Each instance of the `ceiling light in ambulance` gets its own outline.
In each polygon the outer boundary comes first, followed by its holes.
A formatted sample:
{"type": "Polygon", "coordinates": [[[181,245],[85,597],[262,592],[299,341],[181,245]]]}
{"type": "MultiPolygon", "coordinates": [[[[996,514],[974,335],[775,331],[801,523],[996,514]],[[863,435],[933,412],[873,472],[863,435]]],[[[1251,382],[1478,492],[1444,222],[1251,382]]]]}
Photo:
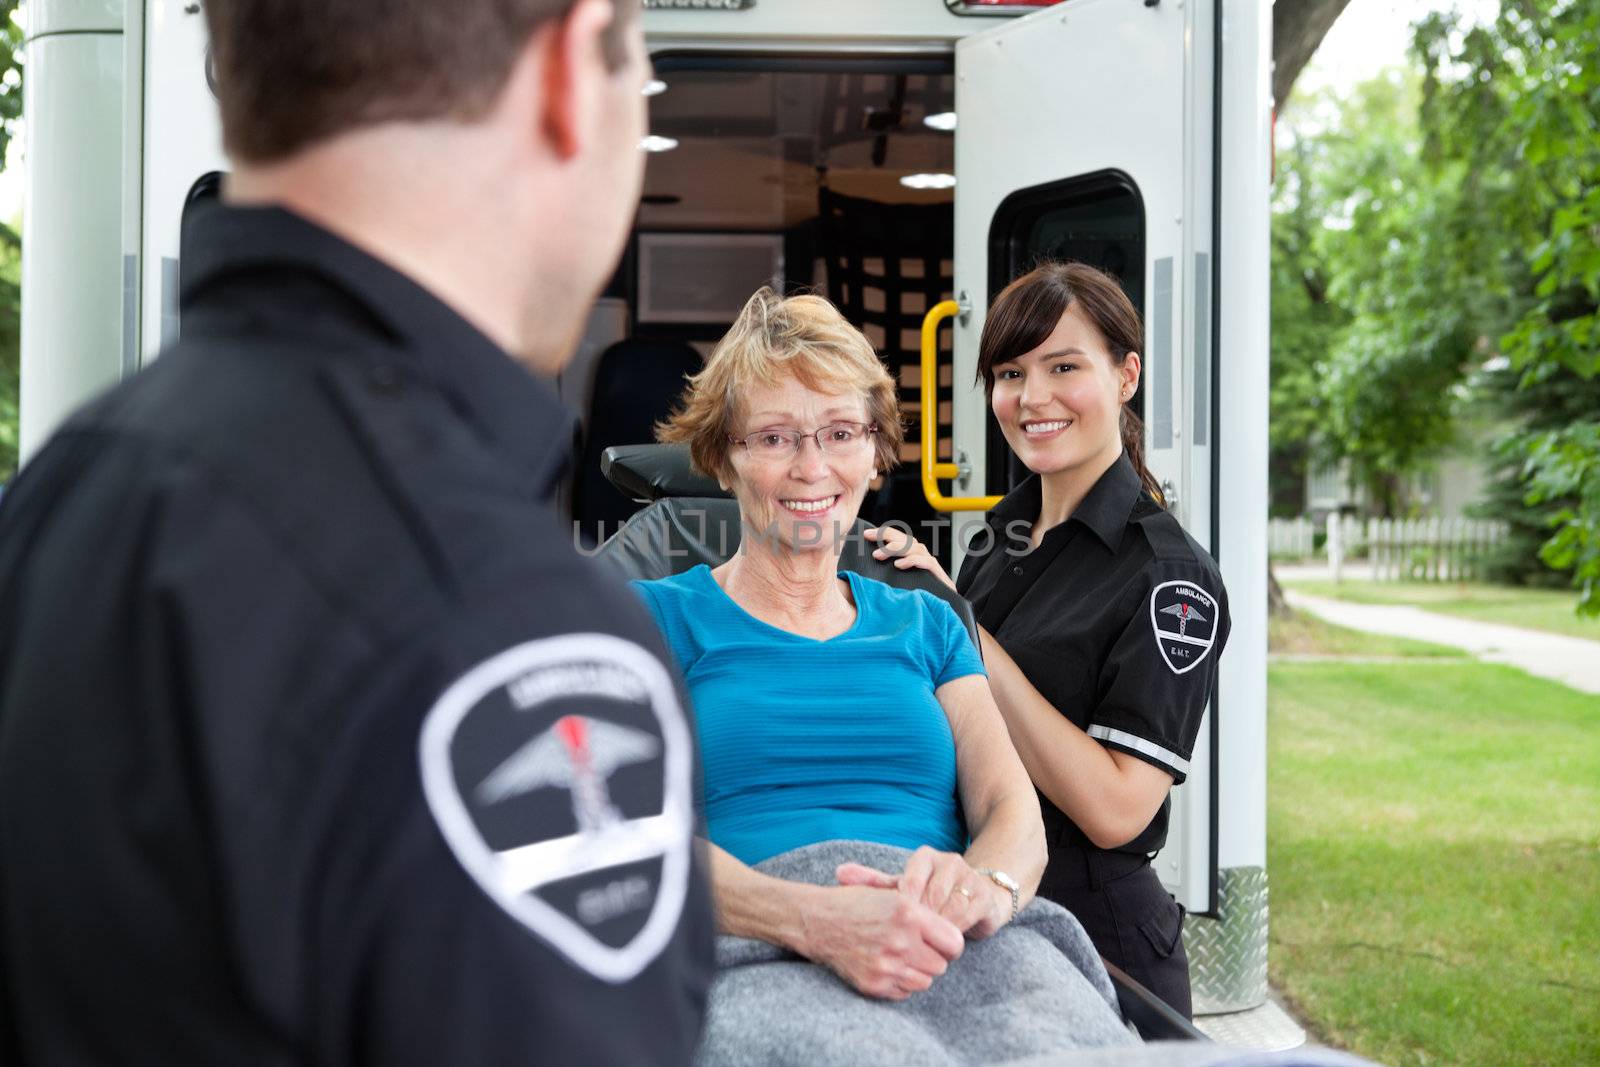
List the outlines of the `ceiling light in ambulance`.
{"type": "Polygon", "coordinates": [[[699,9],[716,10],[744,10],[754,6],[756,0],[644,0],[643,7],[647,10],[699,9]]]}
{"type": "Polygon", "coordinates": [[[669,151],[678,147],[679,143],[677,139],[656,135],[648,135],[641,140],[640,147],[643,151],[655,153],[669,151]]]}
{"type": "Polygon", "coordinates": [[[954,174],[944,173],[917,173],[903,176],[899,180],[900,184],[909,188],[921,190],[932,190],[953,188],[957,182],[954,174]]]}
{"type": "Polygon", "coordinates": [[[642,96],[651,97],[661,94],[668,89],[667,83],[659,79],[652,78],[645,83],[642,89],[642,96]]]}
{"type": "Polygon", "coordinates": [[[924,125],[932,129],[944,132],[953,132],[957,126],[957,114],[953,110],[926,115],[923,120],[924,125]]]}
{"type": "Polygon", "coordinates": [[[995,8],[1036,8],[1053,6],[1063,0],[961,0],[953,6],[958,12],[976,9],[995,8]]]}

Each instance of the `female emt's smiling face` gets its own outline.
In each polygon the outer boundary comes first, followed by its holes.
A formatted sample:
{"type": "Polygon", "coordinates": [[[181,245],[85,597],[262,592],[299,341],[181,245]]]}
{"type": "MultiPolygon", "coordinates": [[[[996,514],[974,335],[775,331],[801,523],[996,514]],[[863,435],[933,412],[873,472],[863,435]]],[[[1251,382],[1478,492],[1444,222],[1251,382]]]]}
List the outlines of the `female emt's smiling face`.
{"type": "Polygon", "coordinates": [[[1008,443],[1030,470],[1043,476],[1092,463],[1109,466],[1120,446],[1120,413],[1123,400],[1131,394],[1137,382],[1140,364],[1138,353],[1130,353],[1119,367],[1113,360],[1104,336],[1080,314],[1076,304],[1069,306],[1050,335],[1035,349],[995,365],[990,405],[1008,443]]]}
{"type": "MultiPolygon", "coordinates": [[[[864,433],[850,445],[824,454],[813,439],[803,439],[797,452],[777,457],[761,457],[736,444],[730,454],[734,476],[730,487],[739,502],[743,520],[754,531],[767,532],[788,548],[801,551],[836,548],[833,531],[850,531],[875,470],[875,452],[871,435],[864,433]]],[[[868,424],[867,401],[857,393],[820,393],[790,376],[773,386],[759,385],[747,391],[742,405],[748,413],[736,425],[735,434],[742,436],[764,430],[796,430],[807,434],[836,423],[868,424]]]]}

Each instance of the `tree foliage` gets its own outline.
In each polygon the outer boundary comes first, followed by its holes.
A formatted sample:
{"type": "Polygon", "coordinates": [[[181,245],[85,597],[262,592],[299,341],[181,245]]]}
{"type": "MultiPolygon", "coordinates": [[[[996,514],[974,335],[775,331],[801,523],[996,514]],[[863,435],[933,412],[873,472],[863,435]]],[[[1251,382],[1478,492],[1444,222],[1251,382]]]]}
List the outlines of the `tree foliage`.
{"type": "Polygon", "coordinates": [[[15,472],[18,454],[21,290],[20,241],[13,230],[0,223],[0,486],[5,485],[15,472]]]}
{"type": "Polygon", "coordinates": [[[1485,574],[1492,581],[1520,585],[1559,586],[1572,581],[1572,567],[1552,568],[1541,559],[1541,552],[1562,512],[1574,502],[1564,495],[1529,504],[1528,444],[1535,436],[1561,430],[1600,411],[1600,375],[1586,379],[1560,368],[1525,381],[1523,372],[1511,366],[1508,360],[1499,360],[1475,380],[1475,414],[1499,424],[1502,432],[1492,445],[1488,479],[1482,499],[1471,509],[1474,516],[1501,520],[1508,525],[1507,536],[1483,558],[1485,574]]]}
{"type": "MultiPolygon", "coordinates": [[[[4,485],[15,471],[18,447],[20,348],[20,238],[10,226],[0,223],[0,485],[4,485]]],[[[23,40],[21,28],[14,19],[19,0],[0,0],[0,166],[4,160],[22,114],[22,88],[21,69],[23,40]]]]}
{"type": "Polygon", "coordinates": [[[1274,330],[1275,384],[1274,402],[1288,406],[1297,392],[1312,394],[1309,405],[1275,407],[1275,445],[1304,439],[1308,458],[1345,461],[1385,512],[1404,510],[1406,477],[1433,460],[1453,439],[1457,389],[1474,363],[1488,311],[1480,297],[1481,275],[1460,265],[1482,222],[1463,190],[1467,178],[1461,165],[1434,166],[1425,161],[1420,123],[1421,88],[1417,75],[1395,71],[1358,86],[1342,99],[1327,95],[1304,102],[1288,118],[1289,150],[1275,209],[1275,278],[1289,272],[1304,280],[1303,294],[1275,285],[1274,330]]]}
{"type": "Polygon", "coordinates": [[[1546,518],[1554,530],[1540,552],[1547,565],[1572,572],[1582,592],[1582,609],[1600,614],[1600,412],[1587,401],[1599,393],[1592,385],[1600,371],[1600,43],[1600,0],[1506,0],[1496,20],[1462,34],[1450,18],[1434,15],[1417,28],[1417,51],[1427,64],[1424,97],[1425,157],[1433,168],[1461,167],[1469,200],[1484,209],[1474,254],[1462,261],[1467,271],[1482,276],[1481,290],[1489,312],[1481,328],[1509,359],[1523,397],[1509,405],[1517,423],[1498,448],[1505,458],[1524,457],[1513,477],[1524,485],[1524,504],[1546,518]]]}
{"type": "Polygon", "coordinates": [[[1328,297],[1329,273],[1317,242],[1330,206],[1318,181],[1320,144],[1304,136],[1288,138],[1278,153],[1274,188],[1271,251],[1271,334],[1270,513],[1288,517],[1302,511],[1305,473],[1312,459],[1322,413],[1318,368],[1333,342],[1349,321],[1348,311],[1328,297]]]}
{"type": "Polygon", "coordinates": [[[1406,507],[1401,486],[1452,441],[1471,381],[1483,384],[1501,431],[1499,501],[1520,501],[1527,520],[1550,524],[1540,554],[1547,565],[1574,573],[1588,610],[1600,611],[1600,411],[1591,403],[1600,369],[1600,0],[1505,0],[1497,18],[1470,26],[1453,13],[1429,14],[1414,27],[1412,72],[1380,77],[1337,101],[1299,101],[1286,119],[1292,144],[1285,175],[1294,191],[1275,202],[1274,299],[1285,305],[1274,317],[1274,402],[1298,402],[1296,415],[1274,429],[1274,448],[1310,439],[1327,459],[1347,459],[1377,501],[1389,511],[1406,507]],[[1294,278],[1322,280],[1297,294],[1285,282],[1294,278]]]}
{"type": "MultiPolygon", "coordinates": [[[[1529,387],[1565,372],[1592,383],[1600,372],[1600,119],[1600,2],[1570,3],[1542,27],[1533,23],[1538,11],[1514,11],[1508,20],[1525,40],[1517,65],[1521,86],[1506,121],[1522,138],[1531,194],[1549,215],[1541,239],[1530,249],[1530,265],[1537,275],[1536,302],[1503,339],[1505,350],[1529,387]]],[[[1541,553],[1551,567],[1571,568],[1582,591],[1582,609],[1600,615],[1600,410],[1590,408],[1586,417],[1526,437],[1530,505],[1565,501],[1552,518],[1556,531],[1541,553]]]]}

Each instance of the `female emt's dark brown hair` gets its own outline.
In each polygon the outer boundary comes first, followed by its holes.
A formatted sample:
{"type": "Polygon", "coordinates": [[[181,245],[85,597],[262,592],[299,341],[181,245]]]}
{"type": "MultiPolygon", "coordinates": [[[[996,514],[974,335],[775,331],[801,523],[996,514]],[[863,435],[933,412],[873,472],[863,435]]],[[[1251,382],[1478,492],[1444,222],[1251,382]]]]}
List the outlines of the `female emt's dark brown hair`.
{"type": "MultiPolygon", "coordinates": [[[[1142,351],[1142,330],[1138,312],[1114,277],[1086,264],[1046,262],[1011,282],[992,302],[980,340],[977,375],[987,395],[992,395],[995,365],[1014,359],[1036,348],[1049,337],[1068,308],[1076,304],[1084,318],[1106,339],[1113,362],[1120,367],[1130,352],[1142,351]]],[[[1123,446],[1146,492],[1160,505],[1166,506],[1159,484],[1144,463],[1143,423],[1128,404],[1121,405],[1120,428],[1123,446]]]]}

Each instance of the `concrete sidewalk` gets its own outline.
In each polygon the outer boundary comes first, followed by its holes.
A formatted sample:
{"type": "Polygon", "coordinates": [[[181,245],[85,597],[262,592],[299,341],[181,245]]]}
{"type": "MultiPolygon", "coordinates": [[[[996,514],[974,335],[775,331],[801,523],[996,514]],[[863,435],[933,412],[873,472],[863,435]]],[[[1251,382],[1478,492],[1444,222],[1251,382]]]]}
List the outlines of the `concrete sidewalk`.
{"type": "MultiPolygon", "coordinates": [[[[1332,567],[1324,560],[1311,559],[1302,561],[1275,563],[1271,569],[1282,584],[1304,581],[1333,582],[1332,567]]],[[[1341,579],[1345,581],[1371,581],[1371,568],[1365,560],[1346,560],[1341,569],[1341,579]]]]}
{"type": "Polygon", "coordinates": [[[1587,693],[1600,695],[1600,641],[1596,641],[1455,617],[1410,606],[1357,604],[1315,596],[1286,587],[1285,596],[1292,607],[1305,610],[1333,624],[1368,632],[1402,637],[1462,648],[1487,661],[1507,664],[1587,693]]]}

